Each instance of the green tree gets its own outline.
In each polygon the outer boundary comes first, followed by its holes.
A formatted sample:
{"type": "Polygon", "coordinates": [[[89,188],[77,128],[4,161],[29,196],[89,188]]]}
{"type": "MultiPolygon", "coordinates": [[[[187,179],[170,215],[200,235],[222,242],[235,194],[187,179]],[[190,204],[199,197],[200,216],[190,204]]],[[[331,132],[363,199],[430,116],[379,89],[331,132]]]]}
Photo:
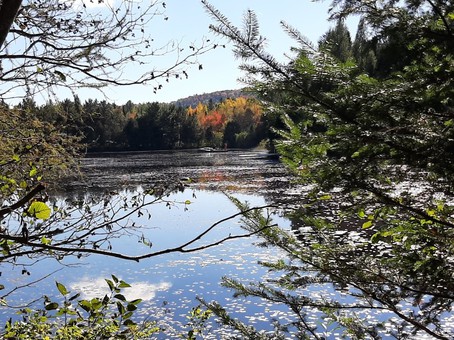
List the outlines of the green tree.
{"type": "Polygon", "coordinates": [[[374,75],[376,70],[377,64],[377,59],[376,55],[372,42],[367,39],[366,31],[366,27],[363,21],[360,21],[354,41],[352,47],[352,53],[355,60],[357,64],[359,69],[369,75],[374,75]]]}
{"type": "Polygon", "coordinates": [[[128,145],[131,149],[136,150],[140,149],[141,142],[140,141],[140,137],[137,133],[138,129],[138,122],[136,119],[132,119],[130,118],[127,122],[125,127],[124,129],[124,133],[125,133],[128,145]]]}
{"type": "Polygon", "coordinates": [[[123,132],[127,120],[121,108],[109,103],[104,100],[100,101],[94,100],[87,100],[82,107],[82,123],[79,127],[82,131],[83,143],[86,144],[89,150],[104,149],[108,149],[122,144],[123,132]]]}
{"type": "MultiPolygon", "coordinates": [[[[454,6],[449,2],[416,1],[389,1],[371,2],[334,0],[332,16],[334,20],[357,14],[361,15],[363,28],[370,32],[370,41],[380,42],[376,77],[365,75],[356,65],[346,64],[324,49],[316,49],[294,28],[283,22],[283,27],[298,43],[298,53],[291,64],[281,64],[264,50],[254,12],[248,11],[245,16],[246,30],[235,28],[225,16],[204,0],[205,6],[218,25],[211,29],[233,41],[238,56],[251,63],[243,65],[259,96],[275,111],[279,111],[286,128],[279,131],[281,138],[278,148],[283,160],[294,170],[304,185],[298,205],[293,202],[283,205],[291,214],[293,233],[278,228],[268,229],[261,233],[265,245],[277,247],[287,255],[282,260],[263,264],[277,275],[272,281],[249,284],[227,278],[224,285],[235,290],[238,296],[256,296],[286,305],[294,316],[293,320],[279,324],[271,338],[282,338],[289,333],[298,338],[323,338],[334,334],[354,338],[381,338],[390,335],[398,338],[426,336],[443,339],[453,338],[453,333],[448,324],[453,303],[453,250],[452,187],[454,172],[451,140],[454,109],[452,81],[454,74],[453,42],[454,6]],[[337,293],[331,296],[309,293],[322,287],[337,293]],[[320,124],[323,129],[313,129],[314,124],[320,124]]],[[[266,338],[265,334],[231,318],[220,305],[205,302],[223,321],[249,337],[266,338]]],[[[245,223],[248,230],[258,230],[262,217],[251,214],[245,223]]]]}
{"type": "Polygon", "coordinates": [[[323,35],[319,42],[319,49],[325,49],[331,53],[335,57],[340,61],[345,63],[351,58],[352,54],[352,44],[349,30],[343,21],[339,19],[335,27],[329,30],[327,33],[323,35]]]}
{"type": "Polygon", "coordinates": [[[236,138],[236,136],[241,130],[239,123],[235,121],[231,121],[226,124],[224,131],[223,140],[224,145],[226,145],[231,148],[233,148],[237,147],[236,138]]]}
{"type": "Polygon", "coordinates": [[[200,146],[203,137],[203,133],[198,123],[196,115],[188,115],[187,110],[182,107],[177,108],[180,117],[179,126],[179,140],[178,147],[184,147],[191,148],[200,146]]]}

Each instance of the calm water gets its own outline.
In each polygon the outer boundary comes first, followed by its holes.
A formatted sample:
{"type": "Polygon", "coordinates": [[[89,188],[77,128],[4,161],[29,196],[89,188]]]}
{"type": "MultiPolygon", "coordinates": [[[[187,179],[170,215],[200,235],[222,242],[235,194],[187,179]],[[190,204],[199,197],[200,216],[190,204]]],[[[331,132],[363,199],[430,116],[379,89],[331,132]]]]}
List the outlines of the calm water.
{"type": "MultiPolygon", "coordinates": [[[[153,242],[153,251],[181,244],[217,221],[238,211],[225,194],[231,195],[254,206],[264,205],[291,196],[291,178],[281,164],[267,155],[264,151],[235,151],[210,153],[193,151],[180,152],[130,153],[91,155],[82,161],[81,168],[84,179],[65,184],[64,195],[71,197],[97,195],[103,192],[115,190],[126,196],[146,188],[184,180],[188,184],[184,190],[172,194],[166,199],[173,204],[155,204],[150,209],[151,219],[137,217],[135,222],[144,226],[143,235],[153,242]],[[190,200],[191,204],[178,204],[190,200]]],[[[22,275],[23,266],[2,269],[2,278],[7,291],[34,281],[51,272],[56,271],[52,276],[29,287],[20,289],[8,297],[10,303],[19,306],[45,295],[58,295],[55,288],[55,280],[61,282],[73,292],[82,292],[82,298],[102,297],[108,291],[104,279],[113,274],[131,284],[132,288],[125,291],[127,298],[143,298],[139,313],[139,319],[156,319],[176,329],[186,322],[185,317],[190,309],[197,305],[196,296],[200,296],[209,301],[214,299],[220,302],[235,315],[262,328],[268,328],[272,317],[285,316],[279,308],[258,300],[238,301],[231,298],[233,293],[219,286],[222,277],[226,276],[244,280],[255,280],[267,275],[266,271],[257,265],[257,261],[279,257],[275,252],[255,246],[256,239],[248,238],[228,242],[206,250],[190,254],[175,253],[144,260],[138,263],[93,255],[81,260],[66,260],[60,263],[54,260],[42,261],[28,268],[30,275],[22,275]]],[[[205,244],[226,236],[243,233],[238,220],[230,220],[219,226],[198,244],[205,244]]],[[[133,255],[146,253],[151,250],[132,237],[113,241],[114,250],[133,255]]],[[[275,214],[275,221],[285,228],[289,228],[289,222],[275,214]]],[[[11,316],[11,309],[2,309],[2,322],[11,316]]],[[[213,337],[220,336],[213,330],[213,337]]]]}
{"type": "MultiPolygon", "coordinates": [[[[94,255],[80,259],[66,259],[62,262],[47,260],[31,265],[30,261],[13,266],[1,265],[1,283],[6,286],[2,293],[15,290],[7,298],[10,305],[23,306],[33,300],[38,300],[37,305],[42,307],[42,295],[59,296],[54,281],[62,282],[72,293],[81,292],[81,298],[103,297],[109,290],[104,280],[113,274],[131,284],[133,288],[125,289],[127,299],[143,298],[137,316],[138,320],[156,320],[178,339],[178,333],[187,321],[188,312],[198,304],[196,296],[218,301],[234,316],[261,329],[271,329],[271,320],[278,318],[284,323],[291,320],[291,315],[282,307],[257,299],[232,299],[232,292],[219,285],[223,276],[239,279],[243,282],[257,281],[271,274],[258,265],[257,261],[277,259],[281,255],[274,250],[256,247],[257,239],[251,237],[227,242],[213,248],[189,254],[173,253],[136,262],[94,255]],[[36,281],[53,272],[52,276],[44,280],[36,281]],[[24,268],[28,270],[31,275],[23,275],[24,268]],[[31,285],[27,288],[13,289],[26,285],[31,285]]],[[[226,195],[230,195],[255,207],[280,201],[296,202],[304,192],[304,188],[297,187],[284,167],[264,151],[235,151],[210,153],[193,151],[178,152],[124,153],[90,155],[81,162],[82,179],[66,182],[54,196],[61,200],[65,198],[97,197],[106,192],[116,192],[128,198],[140,191],[170,183],[185,183],[184,190],[176,190],[166,198],[167,202],[153,205],[149,208],[150,220],[146,214],[134,217],[134,222],[141,226],[143,235],[153,243],[152,250],[158,250],[183,244],[216,222],[238,212],[226,195]]],[[[237,219],[232,219],[220,224],[196,245],[207,244],[227,236],[244,233],[237,219]]],[[[115,251],[131,255],[146,254],[151,250],[133,236],[111,241],[115,251]]],[[[322,299],[330,297],[348,302],[351,297],[335,291],[331,285],[314,285],[302,293],[322,299]]],[[[336,232],[346,242],[367,242],[368,236],[356,231],[341,230],[336,232]]],[[[297,234],[310,233],[310,228],[293,226],[276,212],[273,219],[282,227],[288,229],[292,227],[297,234]]],[[[358,311],[358,315],[372,323],[389,319],[391,315],[377,311],[375,315],[358,311]]],[[[219,339],[228,334],[213,321],[209,326],[213,328],[207,338],[219,339]]],[[[15,311],[4,307],[0,307],[0,318],[2,322],[13,316],[15,311]]],[[[324,334],[318,312],[311,311],[311,322],[324,334]]],[[[338,338],[340,330],[330,328],[328,338],[338,338]]],[[[450,329],[454,327],[454,321],[450,320],[450,329]]]]}

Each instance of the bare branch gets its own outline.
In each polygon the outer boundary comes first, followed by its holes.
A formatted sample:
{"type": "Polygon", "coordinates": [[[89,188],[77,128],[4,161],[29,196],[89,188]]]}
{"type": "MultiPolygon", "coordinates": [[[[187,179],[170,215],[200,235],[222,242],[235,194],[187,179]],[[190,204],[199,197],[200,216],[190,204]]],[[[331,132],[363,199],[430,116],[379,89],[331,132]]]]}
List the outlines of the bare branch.
{"type": "Polygon", "coordinates": [[[215,48],[215,45],[204,39],[197,45],[192,43],[186,48],[179,43],[172,41],[159,45],[153,38],[153,32],[148,32],[148,23],[163,16],[161,1],[148,2],[137,0],[122,1],[110,6],[106,1],[101,11],[96,11],[89,7],[85,8],[78,2],[62,2],[58,0],[43,1],[39,6],[27,3],[23,4],[6,38],[4,46],[0,51],[0,81],[4,84],[0,88],[0,95],[5,99],[14,98],[13,92],[18,89],[29,95],[62,87],[73,91],[78,87],[100,88],[110,85],[121,86],[136,85],[158,82],[159,77],[166,81],[170,75],[179,75],[193,64],[198,64],[197,57],[215,48]],[[163,55],[175,57],[174,62],[167,66],[157,67],[157,61],[163,55]],[[130,68],[135,70],[129,73],[130,68]]]}
{"type": "MultiPolygon", "coordinates": [[[[255,207],[233,214],[214,223],[198,235],[182,245],[140,255],[133,256],[103,249],[84,247],[78,245],[80,240],[86,240],[88,236],[93,234],[96,230],[105,227],[105,223],[98,226],[86,229],[84,233],[78,238],[65,237],[61,243],[49,244],[41,242],[32,242],[21,237],[4,234],[0,234],[0,238],[7,240],[15,241],[18,247],[30,247],[30,249],[16,252],[10,251],[10,254],[0,257],[0,262],[9,258],[43,254],[43,252],[49,251],[61,253],[65,255],[78,254],[97,254],[127,260],[137,261],[170,253],[178,252],[183,253],[190,253],[211,248],[230,240],[250,237],[276,225],[266,225],[248,232],[244,234],[230,235],[213,242],[199,246],[189,247],[199,241],[216,227],[223,223],[253,211],[259,211],[273,206],[267,205],[265,206],[255,207]],[[69,247],[64,245],[73,245],[69,247]]],[[[117,222],[125,219],[133,213],[129,213],[126,215],[122,216],[116,220],[117,222]]],[[[112,237],[110,231],[106,237],[112,237]]],[[[30,239],[37,239],[31,236],[30,239]]],[[[135,208],[133,212],[138,211],[135,208]]]]}

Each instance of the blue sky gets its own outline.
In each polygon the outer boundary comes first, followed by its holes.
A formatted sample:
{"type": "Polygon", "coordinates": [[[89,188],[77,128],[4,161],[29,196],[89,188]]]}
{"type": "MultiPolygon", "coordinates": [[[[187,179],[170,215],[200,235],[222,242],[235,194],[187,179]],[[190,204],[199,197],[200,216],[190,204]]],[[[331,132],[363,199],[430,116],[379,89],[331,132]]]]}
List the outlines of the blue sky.
{"type": "MultiPolygon", "coordinates": [[[[306,0],[212,0],[209,2],[222,12],[234,25],[241,26],[243,13],[248,9],[254,10],[258,17],[262,34],[267,37],[269,51],[279,60],[293,43],[280,26],[280,21],[283,20],[295,27],[315,44],[322,34],[326,32],[333,23],[327,22],[329,1],[317,2],[306,0]]],[[[169,83],[163,82],[163,89],[154,94],[152,85],[146,86],[137,86],[126,88],[113,88],[106,91],[107,100],[123,105],[128,99],[135,103],[156,101],[163,102],[168,102],[192,95],[227,89],[236,89],[244,86],[236,80],[242,75],[238,68],[239,63],[234,57],[228,44],[226,49],[219,48],[199,58],[199,62],[203,65],[203,70],[199,71],[197,66],[188,70],[189,79],[182,80],[174,79],[169,83]]],[[[212,40],[221,40],[210,32],[208,27],[213,21],[206,12],[199,0],[166,0],[166,13],[168,20],[157,18],[157,22],[153,23],[152,31],[155,35],[157,41],[164,42],[174,40],[183,45],[187,45],[192,42],[200,42],[202,37],[208,37],[212,40]]],[[[80,96],[82,100],[94,97],[94,93],[81,91],[80,96]]],[[[174,60],[170,57],[166,62],[170,63],[174,60]]]]}

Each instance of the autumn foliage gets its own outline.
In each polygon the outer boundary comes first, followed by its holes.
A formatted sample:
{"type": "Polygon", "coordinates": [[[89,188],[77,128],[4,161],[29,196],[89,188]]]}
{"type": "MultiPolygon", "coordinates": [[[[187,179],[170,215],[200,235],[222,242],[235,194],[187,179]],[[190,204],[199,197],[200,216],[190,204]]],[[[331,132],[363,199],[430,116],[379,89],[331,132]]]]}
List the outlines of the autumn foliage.
{"type": "Polygon", "coordinates": [[[262,109],[257,100],[244,97],[240,97],[236,98],[231,98],[227,99],[210,109],[208,104],[199,103],[195,108],[189,107],[187,110],[188,115],[197,117],[198,124],[205,130],[211,128],[213,132],[221,132],[225,129],[227,122],[235,122],[239,124],[241,130],[245,130],[255,128],[260,124],[262,113],[262,109]]]}

